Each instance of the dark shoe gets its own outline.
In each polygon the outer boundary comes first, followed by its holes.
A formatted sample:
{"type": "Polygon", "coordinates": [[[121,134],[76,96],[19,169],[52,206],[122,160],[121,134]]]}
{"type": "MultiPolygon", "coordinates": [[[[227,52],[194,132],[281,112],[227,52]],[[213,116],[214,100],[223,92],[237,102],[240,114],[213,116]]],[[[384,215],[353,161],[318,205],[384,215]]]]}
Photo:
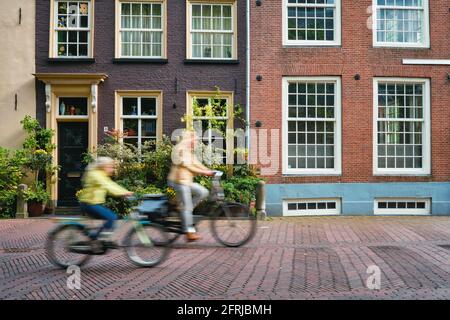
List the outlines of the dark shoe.
{"type": "Polygon", "coordinates": [[[186,239],[189,243],[190,242],[196,241],[202,239],[200,236],[195,233],[191,232],[187,232],[186,235],[186,239]]]}
{"type": "Polygon", "coordinates": [[[105,248],[110,249],[118,249],[119,247],[119,246],[116,242],[112,241],[103,241],[103,244],[105,248]]]}

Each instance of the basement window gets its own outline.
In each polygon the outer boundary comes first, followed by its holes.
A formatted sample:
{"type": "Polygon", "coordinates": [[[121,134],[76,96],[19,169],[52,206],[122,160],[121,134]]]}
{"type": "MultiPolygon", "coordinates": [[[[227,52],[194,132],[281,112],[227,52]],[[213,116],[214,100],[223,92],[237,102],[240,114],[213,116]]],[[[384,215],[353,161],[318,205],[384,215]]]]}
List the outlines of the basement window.
{"type": "Polygon", "coordinates": [[[395,215],[399,214],[414,215],[426,215],[431,213],[431,198],[402,198],[398,199],[388,198],[381,198],[379,199],[375,199],[374,210],[374,214],[387,215],[395,215]]]}

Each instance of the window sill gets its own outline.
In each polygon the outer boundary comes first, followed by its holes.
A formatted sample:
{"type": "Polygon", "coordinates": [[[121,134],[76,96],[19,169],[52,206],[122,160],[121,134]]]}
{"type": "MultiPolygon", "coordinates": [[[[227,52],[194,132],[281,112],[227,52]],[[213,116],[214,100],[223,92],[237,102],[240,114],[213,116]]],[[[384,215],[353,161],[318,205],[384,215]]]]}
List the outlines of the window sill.
{"type": "Polygon", "coordinates": [[[286,173],[286,172],[282,174],[283,179],[284,178],[292,178],[311,177],[338,177],[342,176],[342,173],[306,173],[308,172],[302,173],[286,173]]]}
{"type": "Polygon", "coordinates": [[[339,43],[291,43],[284,43],[283,46],[284,49],[295,48],[305,48],[303,49],[311,48],[316,49],[320,48],[324,49],[329,48],[341,48],[343,44],[339,43]]]}
{"type": "Polygon", "coordinates": [[[421,50],[426,51],[431,49],[431,47],[429,46],[404,46],[392,44],[392,45],[375,44],[374,43],[373,48],[378,49],[390,49],[409,50],[421,50]]]}
{"type": "Polygon", "coordinates": [[[238,60],[220,60],[214,59],[185,59],[184,62],[186,64],[238,64],[241,62],[238,60]]]}
{"type": "Polygon", "coordinates": [[[168,59],[153,58],[115,58],[114,60],[113,58],[113,63],[118,64],[134,63],[137,64],[141,63],[144,64],[166,64],[168,63],[168,59]]]}
{"type": "Polygon", "coordinates": [[[432,175],[433,174],[428,173],[424,173],[418,172],[414,173],[414,172],[407,173],[381,172],[372,173],[374,177],[430,177],[431,179],[432,175]]]}
{"type": "Polygon", "coordinates": [[[50,63],[85,63],[90,64],[95,63],[95,59],[93,58],[48,58],[47,62],[48,61],[50,63]]]}

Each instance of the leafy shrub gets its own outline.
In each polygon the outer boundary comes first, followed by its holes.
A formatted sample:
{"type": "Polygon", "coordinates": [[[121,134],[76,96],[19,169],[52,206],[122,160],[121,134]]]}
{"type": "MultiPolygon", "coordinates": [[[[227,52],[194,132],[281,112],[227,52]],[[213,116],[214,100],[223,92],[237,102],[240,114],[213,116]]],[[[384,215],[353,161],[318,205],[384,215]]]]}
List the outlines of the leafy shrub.
{"type": "Polygon", "coordinates": [[[23,174],[22,167],[25,162],[25,158],[22,151],[17,151],[13,152],[0,147],[0,217],[13,217],[15,213],[16,208],[15,208],[18,186],[21,182],[24,175],[23,174]]]}

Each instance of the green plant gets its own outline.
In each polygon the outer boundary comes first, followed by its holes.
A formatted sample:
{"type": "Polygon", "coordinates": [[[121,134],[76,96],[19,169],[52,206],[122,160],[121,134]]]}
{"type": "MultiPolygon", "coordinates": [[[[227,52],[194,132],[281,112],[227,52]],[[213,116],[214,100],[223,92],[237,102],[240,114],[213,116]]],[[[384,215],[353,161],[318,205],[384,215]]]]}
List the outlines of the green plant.
{"type": "Polygon", "coordinates": [[[23,166],[26,160],[22,151],[10,151],[0,147],[0,217],[6,218],[14,216],[15,212],[15,206],[18,187],[22,180],[24,175],[22,169],[23,166]]]}
{"type": "Polygon", "coordinates": [[[53,160],[52,153],[56,147],[52,142],[54,131],[50,129],[43,128],[36,119],[29,116],[25,116],[21,123],[27,135],[23,145],[22,154],[25,160],[22,166],[26,169],[31,170],[34,176],[34,183],[29,187],[28,192],[29,201],[38,201],[46,202],[50,200],[49,194],[45,191],[45,196],[44,193],[45,185],[41,182],[46,180],[44,178],[52,175],[60,168],[53,166],[53,160]]]}
{"type": "Polygon", "coordinates": [[[30,202],[47,203],[50,199],[50,195],[46,189],[44,184],[40,182],[37,182],[24,192],[24,198],[25,200],[30,202]]]}

